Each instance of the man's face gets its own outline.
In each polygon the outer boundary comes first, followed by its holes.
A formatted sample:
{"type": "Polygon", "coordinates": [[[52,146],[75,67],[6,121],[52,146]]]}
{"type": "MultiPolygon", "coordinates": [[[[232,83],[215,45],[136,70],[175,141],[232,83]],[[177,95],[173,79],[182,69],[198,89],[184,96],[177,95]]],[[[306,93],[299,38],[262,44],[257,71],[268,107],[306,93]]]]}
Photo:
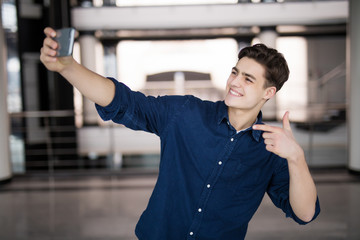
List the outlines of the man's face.
{"type": "Polygon", "coordinates": [[[265,68],[254,60],[250,58],[244,57],[238,61],[236,65],[232,70],[227,82],[226,89],[225,104],[230,108],[236,109],[247,110],[253,109],[258,107],[259,110],[266,101],[274,95],[276,91],[275,87],[264,88],[266,79],[265,78],[265,68]]]}

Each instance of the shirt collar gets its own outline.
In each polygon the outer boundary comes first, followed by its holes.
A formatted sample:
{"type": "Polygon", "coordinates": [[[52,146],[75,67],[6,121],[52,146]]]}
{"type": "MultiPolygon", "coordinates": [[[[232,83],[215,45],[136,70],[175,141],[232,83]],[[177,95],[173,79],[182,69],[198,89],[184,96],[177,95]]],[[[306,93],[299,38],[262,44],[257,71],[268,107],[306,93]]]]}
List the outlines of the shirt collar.
{"type": "MultiPolygon", "coordinates": [[[[217,113],[217,122],[219,125],[223,122],[229,122],[228,112],[228,108],[223,100],[222,103],[217,113]]],[[[259,142],[261,134],[261,130],[255,130],[251,129],[253,138],[258,142],[259,142]]],[[[257,117],[257,119],[254,125],[257,124],[263,124],[262,121],[262,112],[260,111],[257,117]]]]}
{"type": "Polygon", "coordinates": [[[217,122],[219,126],[223,121],[228,122],[228,108],[225,103],[226,102],[222,101],[218,109],[217,114],[217,122]]]}
{"type": "MultiPolygon", "coordinates": [[[[252,135],[254,139],[258,142],[259,142],[262,131],[260,130],[253,130],[252,128],[252,135]]],[[[262,112],[260,111],[257,117],[257,119],[255,123],[254,122],[254,126],[256,124],[263,124],[262,121],[262,112]]]]}

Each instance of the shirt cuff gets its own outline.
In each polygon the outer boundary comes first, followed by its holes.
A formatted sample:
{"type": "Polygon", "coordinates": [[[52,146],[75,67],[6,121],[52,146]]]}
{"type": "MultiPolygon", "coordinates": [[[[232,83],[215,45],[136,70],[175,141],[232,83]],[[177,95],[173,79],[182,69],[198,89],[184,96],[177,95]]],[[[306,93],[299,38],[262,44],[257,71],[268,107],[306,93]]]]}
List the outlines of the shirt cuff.
{"type": "MultiPolygon", "coordinates": [[[[315,212],[313,217],[310,221],[306,222],[297,217],[295,213],[293,211],[291,207],[291,215],[294,220],[301,225],[304,225],[309,223],[316,219],[320,212],[320,206],[318,196],[317,198],[315,208],[315,212]]],[[[288,215],[287,217],[289,217],[288,215]]]]}
{"type": "Polygon", "coordinates": [[[113,119],[121,110],[121,105],[118,103],[121,103],[121,95],[122,87],[126,87],[127,88],[124,84],[120,84],[116,79],[112,78],[107,78],[110,79],[115,85],[115,94],[113,99],[107,106],[103,107],[95,103],[95,107],[100,117],[105,121],[113,119]]]}

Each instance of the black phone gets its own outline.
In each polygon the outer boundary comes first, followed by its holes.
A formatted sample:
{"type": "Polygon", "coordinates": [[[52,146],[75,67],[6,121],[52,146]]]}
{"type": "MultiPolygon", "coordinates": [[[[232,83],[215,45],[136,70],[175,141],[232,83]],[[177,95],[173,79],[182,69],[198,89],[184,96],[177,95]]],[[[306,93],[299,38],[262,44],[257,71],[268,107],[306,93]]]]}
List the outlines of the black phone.
{"type": "Polygon", "coordinates": [[[60,57],[68,56],[72,55],[74,42],[75,34],[75,29],[73,28],[64,28],[56,30],[56,37],[54,37],[54,40],[57,41],[59,45],[57,51],[57,56],[60,57]]]}

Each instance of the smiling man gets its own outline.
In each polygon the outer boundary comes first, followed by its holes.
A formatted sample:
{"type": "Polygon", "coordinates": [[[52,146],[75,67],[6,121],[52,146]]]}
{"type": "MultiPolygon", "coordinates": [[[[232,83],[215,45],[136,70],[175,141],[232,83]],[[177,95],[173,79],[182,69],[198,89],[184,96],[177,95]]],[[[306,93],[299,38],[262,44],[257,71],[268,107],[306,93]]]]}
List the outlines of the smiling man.
{"type": "Polygon", "coordinates": [[[125,85],[112,78],[106,78],[90,71],[79,64],[71,57],[56,57],[57,44],[53,39],[57,34],[52,28],[45,28],[46,37],[41,52],[40,59],[49,70],[58,72],[87,97],[95,103],[100,116],[105,120],[112,120],[134,130],[141,130],[153,133],[159,136],[161,141],[161,159],[158,179],[146,209],[141,216],[135,231],[137,237],[142,240],[170,240],[197,239],[236,240],[245,238],[248,224],[260,204],[265,193],[269,195],[274,204],[283,210],[287,217],[291,217],[300,224],[305,224],[313,220],[319,213],[320,209],[315,186],[304,157],[304,152],[294,138],[290,126],[288,112],[283,116],[283,128],[269,126],[262,124],[261,108],[267,100],[274,96],[288,78],[289,72],[286,61],[280,53],[261,44],[242,49],[239,54],[239,60],[233,68],[227,82],[225,100],[217,102],[204,101],[193,96],[175,96],[153,97],[132,91],[125,85]]]}

